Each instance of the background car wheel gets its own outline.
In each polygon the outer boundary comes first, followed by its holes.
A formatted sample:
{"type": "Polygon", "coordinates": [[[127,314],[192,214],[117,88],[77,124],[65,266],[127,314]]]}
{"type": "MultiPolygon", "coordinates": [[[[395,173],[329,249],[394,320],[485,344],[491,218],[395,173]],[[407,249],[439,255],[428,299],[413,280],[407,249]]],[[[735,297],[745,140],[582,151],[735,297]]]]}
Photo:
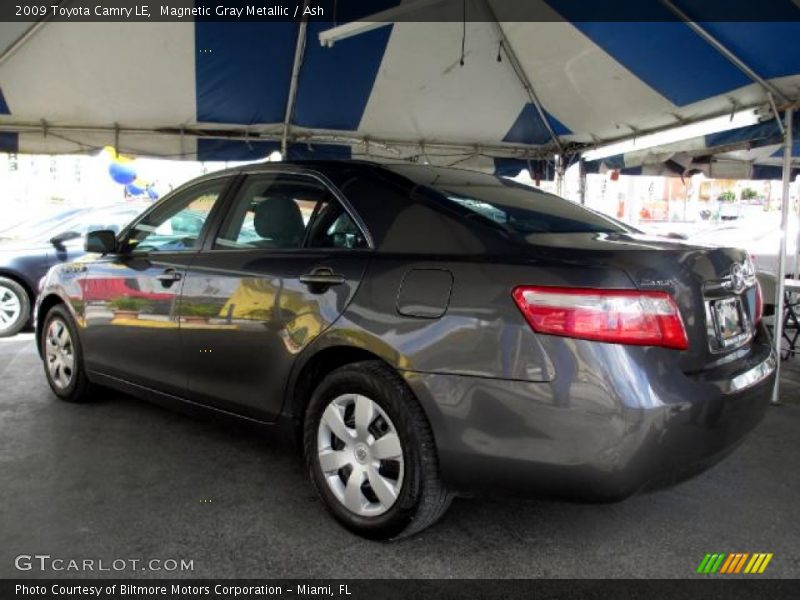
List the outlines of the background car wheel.
{"type": "Polygon", "coordinates": [[[15,281],[0,276],[0,337],[6,337],[13,336],[26,326],[30,317],[30,300],[24,288],[15,281]]]}
{"type": "Polygon", "coordinates": [[[451,497],[439,477],[438,459],[430,426],[419,404],[402,379],[389,367],[378,361],[367,361],[345,366],[329,374],[314,391],[306,412],[303,439],[307,468],[317,491],[334,517],[354,533],[373,539],[388,539],[408,536],[431,525],[442,516],[450,504],[451,497]]]}
{"type": "Polygon", "coordinates": [[[76,329],[71,316],[64,305],[56,305],[47,313],[41,335],[41,343],[45,373],[52,391],[61,399],[72,402],[82,402],[90,399],[91,385],[84,370],[82,351],[76,329]]]}

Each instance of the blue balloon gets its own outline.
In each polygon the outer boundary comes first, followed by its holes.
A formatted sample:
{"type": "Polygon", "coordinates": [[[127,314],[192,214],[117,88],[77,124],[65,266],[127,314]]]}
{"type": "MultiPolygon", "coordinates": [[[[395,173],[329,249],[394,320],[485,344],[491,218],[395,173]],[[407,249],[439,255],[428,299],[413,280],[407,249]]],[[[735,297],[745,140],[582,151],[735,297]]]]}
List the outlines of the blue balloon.
{"type": "Polygon", "coordinates": [[[113,180],[118,183],[124,185],[131,184],[136,178],[136,172],[131,163],[120,163],[115,161],[110,163],[109,168],[109,173],[113,180]]]}
{"type": "Polygon", "coordinates": [[[130,196],[136,196],[144,194],[146,190],[131,183],[127,185],[125,189],[130,196]]]}

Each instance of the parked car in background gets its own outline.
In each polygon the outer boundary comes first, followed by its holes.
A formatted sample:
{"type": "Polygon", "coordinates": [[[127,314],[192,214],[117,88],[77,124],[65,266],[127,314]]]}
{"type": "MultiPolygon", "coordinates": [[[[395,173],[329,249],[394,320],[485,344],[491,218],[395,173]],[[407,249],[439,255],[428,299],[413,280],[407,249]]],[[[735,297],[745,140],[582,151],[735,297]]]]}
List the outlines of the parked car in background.
{"type": "Polygon", "coordinates": [[[509,180],[469,171],[408,164],[382,165],[352,161],[257,164],[204,176],[166,196],[122,232],[93,232],[86,238],[90,256],[50,269],[37,302],[37,342],[47,380],[56,397],[73,402],[91,399],[94,385],[110,386],[175,406],[238,417],[269,430],[285,425],[301,439],[309,477],[332,516],[363,536],[385,539],[409,535],[437,521],[455,493],[498,488],[584,500],[613,500],[699,472],[727,455],[764,416],[774,382],[775,360],[761,317],[759,290],[750,260],[742,250],[707,248],[641,234],[605,215],[509,180]],[[203,221],[193,233],[176,226],[188,212],[203,221]]]}
{"type": "MultiPolygon", "coordinates": [[[[746,249],[754,261],[757,270],[773,274],[777,274],[780,237],[780,213],[761,213],[702,230],[688,236],[687,240],[692,243],[714,246],[740,247],[746,249]]],[[[798,215],[790,214],[787,233],[786,256],[786,272],[791,275],[795,268],[795,259],[798,254],[798,215]]]]}
{"type": "Polygon", "coordinates": [[[74,210],[45,219],[41,222],[27,222],[5,232],[4,236],[0,236],[0,338],[16,334],[29,322],[39,282],[51,266],[60,262],[71,261],[85,254],[84,243],[86,233],[93,230],[120,230],[151,204],[135,202],[74,210]]]}
{"type": "Polygon", "coordinates": [[[58,226],[58,224],[64,222],[80,213],[87,211],[88,208],[80,207],[61,210],[46,216],[33,216],[11,226],[0,230],[0,243],[8,241],[31,239],[38,236],[41,232],[48,231],[58,226]]]}

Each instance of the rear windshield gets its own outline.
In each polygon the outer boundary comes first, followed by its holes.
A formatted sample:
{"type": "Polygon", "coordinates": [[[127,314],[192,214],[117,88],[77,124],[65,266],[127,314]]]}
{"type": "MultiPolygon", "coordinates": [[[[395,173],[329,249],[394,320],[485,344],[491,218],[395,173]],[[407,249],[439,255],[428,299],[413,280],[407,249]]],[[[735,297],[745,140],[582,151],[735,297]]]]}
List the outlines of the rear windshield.
{"type": "Polygon", "coordinates": [[[603,215],[588,210],[570,201],[517,184],[503,184],[498,185],[432,186],[443,198],[502,227],[523,235],[538,233],[608,233],[632,231],[620,223],[603,215]]]}
{"type": "Polygon", "coordinates": [[[466,217],[476,219],[515,235],[527,235],[539,233],[616,233],[635,232],[636,230],[613,219],[556,196],[505,178],[463,169],[443,168],[426,165],[405,163],[386,166],[391,170],[434,192],[430,195],[438,201],[447,203],[466,217]]]}

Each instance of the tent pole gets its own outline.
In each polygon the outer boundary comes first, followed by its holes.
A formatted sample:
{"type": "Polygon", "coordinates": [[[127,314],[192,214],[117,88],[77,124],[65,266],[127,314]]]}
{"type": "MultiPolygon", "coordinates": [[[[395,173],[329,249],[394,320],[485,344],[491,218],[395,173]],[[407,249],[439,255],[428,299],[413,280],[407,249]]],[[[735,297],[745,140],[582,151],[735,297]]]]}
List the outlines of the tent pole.
{"type": "Polygon", "coordinates": [[[581,205],[586,205],[587,180],[587,176],[585,164],[585,160],[581,157],[578,162],[579,174],[579,200],[581,205]]]}
{"type": "Polygon", "coordinates": [[[776,290],[776,304],[774,322],[774,344],[777,361],[776,372],[776,378],[772,398],[772,404],[779,404],[779,387],[780,383],[781,351],[783,332],[784,295],[786,263],[786,252],[789,214],[791,173],[793,114],[794,110],[791,106],[785,112],[784,143],[782,191],[781,232],[778,259],[778,268],[776,290]]]}
{"type": "MultiPolygon", "coordinates": [[[[793,276],[794,280],[800,280],[800,201],[794,213],[794,218],[796,223],[798,223],[798,230],[796,236],[793,257],[794,255],[793,276]]],[[[790,150],[790,173],[789,177],[791,185],[791,168],[793,165],[794,145],[799,141],[792,135],[792,142],[790,150]]]]}
{"type": "Polygon", "coordinates": [[[555,156],[556,178],[556,195],[564,197],[565,187],[565,179],[566,161],[563,155],[560,154],[555,156]]]}
{"type": "MultiPolygon", "coordinates": [[[[36,33],[40,31],[43,26],[49,22],[51,17],[47,16],[35,22],[21,35],[4,50],[0,56],[0,65],[10,58],[13,54],[29,41],[36,33]]],[[[65,4],[65,0],[54,3],[56,7],[65,4]]]]}
{"type": "Polygon", "coordinates": [[[485,0],[484,4],[486,9],[498,32],[501,44],[501,47],[518,79],[530,101],[534,106],[549,135],[553,141],[559,155],[564,155],[564,148],[558,135],[556,134],[528,76],[521,64],[515,51],[510,41],[506,35],[502,23],[498,20],[497,16],[492,7],[489,0],[485,0]]]}
{"type": "MultiPolygon", "coordinates": [[[[285,113],[281,138],[281,152],[282,160],[286,160],[287,156],[288,140],[289,131],[296,98],[299,75],[303,60],[306,42],[307,27],[308,21],[307,17],[303,16],[299,24],[298,34],[296,44],[294,56],[292,72],[285,113]]],[[[303,14],[309,1],[307,0],[303,4],[303,14]]]]}

